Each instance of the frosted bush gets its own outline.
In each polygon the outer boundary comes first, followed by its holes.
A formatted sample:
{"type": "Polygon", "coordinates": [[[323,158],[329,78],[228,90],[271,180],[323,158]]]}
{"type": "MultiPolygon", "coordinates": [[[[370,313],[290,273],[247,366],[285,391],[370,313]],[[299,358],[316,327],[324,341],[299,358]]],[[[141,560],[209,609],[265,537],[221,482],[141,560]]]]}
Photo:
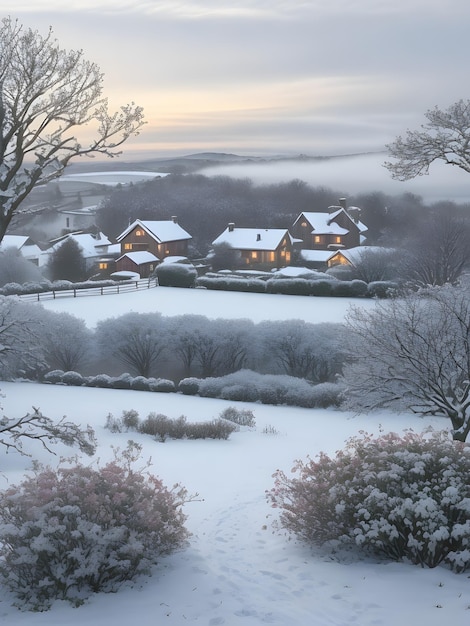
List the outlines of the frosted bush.
{"type": "Polygon", "coordinates": [[[296,461],[292,471],[296,476],[292,478],[280,470],[275,473],[275,487],[266,494],[273,507],[281,509],[279,525],[308,543],[320,545],[337,543],[352,546],[395,560],[403,560],[430,567],[445,563],[458,572],[470,569],[470,446],[451,440],[447,432],[432,432],[421,435],[409,432],[402,437],[392,433],[375,438],[367,434],[348,440],[346,447],[332,458],[322,452],[316,460],[296,461]]]}
{"type": "Polygon", "coordinates": [[[0,493],[0,572],[5,584],[16,597],[20,608],[34,610],[47,610],[56,598],[78,605],[93,592],[115,592],[122,582],[132,580],[141,574],[148,573],[160,556],[170,553],[183,545],[188,537],[182,507],[188,499],[187,491],[178,484],[168,490],[159,479],[149,474],[146,467],[134,470],[140,448],[134,443],[125,452],[116,451],[115,460],[102,467],[77,466],[53,468],[36,465],[33,474],[20,484],[0,493]]]}
{"type": "Polygon", "coordinates": [[[244,426],[252,428],[256,426],[256,423],[254,415],[252,411],[248,409],[241,409],[231,406],[225,409],[220,413],[219,417],[234,423],[240,426],[244,426]]]}

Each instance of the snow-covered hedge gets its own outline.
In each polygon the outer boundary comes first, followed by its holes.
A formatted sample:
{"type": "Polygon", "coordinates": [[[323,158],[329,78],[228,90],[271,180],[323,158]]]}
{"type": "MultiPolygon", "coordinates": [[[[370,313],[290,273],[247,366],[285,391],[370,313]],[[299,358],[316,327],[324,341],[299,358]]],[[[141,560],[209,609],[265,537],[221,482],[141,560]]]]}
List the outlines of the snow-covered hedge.
{"type": "Polygon", "coordinates": [[[19,608],[26,610],[47,610],[56,599],[66,600],[77,606],[90,594],[101,591],[114,593],[121,584],[149,571],[161,555],[167,554],[182,546],[188,537],[184,524],[186,518],[181,509],[188,498],[186,490],[178,485],[169,491],[157,477],[148,474],[146,467],[140,470],[134,469],[140,449],[134,444],[116,456],[115,460],[102,467],[76,465],[56,468],[36,466],[32,475],[19,484],[0,493],[0,573],[5,584],[16,597],[19,608]]]}
{"type": "Polygon", "coordinates": [[[376,437],[366,434],[349,440],[344,450],[339,452],[332,458],[322,452],[317,460],[295,461],[292,478],[281,471],[275,473],[275,487],[266,494],[273,507],[280,509],[279,525],[309,544],[337,546],[342,545],[351,546],[395,560],[403,560],[430,567],[445,563],[458,573],[470,569],[470,446],[452,441],[448,432],[431,432],[424,434],[409,432],[402,436],[393,433],[376,437]]]}
{"type": "Polygon", "coordinates": [[[66,280],[59,280],[55,281],[43,280],[39,282],[30,282],[22,284],[14,283],[5,284],[0,290],[0,295],[22,295],[36,293],[42,293],[52,291],[61,291],[73,289],[87,289],[91,288],[112,286],[118,284],[116,281],[108,279],[96,281],[90,280],[78,282],[73,282],[66,280]]]}
{"type": "Polygon", "coordinates": [[[284,375],[265,375],[249,370],[241,370],[218,378],[195,379],[197,378],[183,379],[178,386],[178,390],[188,395],[199,395],[203,397],[221,398],[233,401],[260,402],[264,404],[301,406],[311,408],[333,406],[339,406],[341,399],[341,388],[337,385],[330,383],[325,383],[314,385],[303,379],[284,375]]]}
{"type": "Polygon", "coordinates": [[[54,370],[45,374],[43,378],[45,382],[57,384],[64,384],[74,386],[84,386],[104,388],[125,389],[159,392],[175,392],[176,388],[175,384],[172,380],[157,378],[146,378],[142,376],[133,377],[129,373],[125,373],[117,377],[113,377],[103,374],[85,377],[77,372],[64,372],[60,370],[54,370]]]}
{"type": "Polygon", "coordinates": [[[264,293],[266,290],[266,283],[263,279],[246,277],[247,278],[237,277],[217,277],[203,276],[198,278],[197,283],[197,287],[203,287],[214,290],[235,291],[245,292],[264,293]]]}
{"type": "Polygon", "coordinates": [[[156,267],[156,275],[160,286],[166,286],[188,288],[195,286],[197,277],[197,271],[194,266],[181,263],[162,263],[156,267]]]}

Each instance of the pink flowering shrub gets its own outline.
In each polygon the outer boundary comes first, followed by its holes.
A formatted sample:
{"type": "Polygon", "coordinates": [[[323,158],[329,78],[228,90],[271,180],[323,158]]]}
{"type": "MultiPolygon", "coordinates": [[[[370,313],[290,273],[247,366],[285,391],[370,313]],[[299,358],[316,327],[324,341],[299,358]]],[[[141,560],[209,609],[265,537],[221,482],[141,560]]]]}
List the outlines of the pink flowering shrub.
{"type": "Polygon", "coordinates": [[[322,452],[316,460],[296,461],[293,468],[294,478],[278,470],[274,475],[276,486],[266,494],[272,506],[281,510],[278,525],[309,544],[353,546],[397,561],[403,560],[429,567],[444,563],[459,573],[470,568],[470,446],[451,440],[447,432],[433,432],[423,435],[408,432],[402,437],[392,433],[375,438],[367,434],[348,440],[346,447],[332,458],[322,452]]]}
{"type": "Polygon", "coordinates": [[[147,473],[147,466],[139,470],[132,469],[141,447],[131,443],[127,450],[103,467],[84,466],[79,464],[68,467],[60,466],[56,469],[36,465],[31,477],[24,478],[23,482],[0,493],[0,570],[4,583],[16,597],[21,608],[36,610],[47,610],[55,599],[67,600],[77,606],[94,591],[114,592],[123,581],[129,581],[144,573],[148,573],[160,556],[168,554],[182,546],[188,537],[184,524],[186,518],[181,509],[188,498],[186,490],[178,485],[168,490],[159,479],[147,473]]]}

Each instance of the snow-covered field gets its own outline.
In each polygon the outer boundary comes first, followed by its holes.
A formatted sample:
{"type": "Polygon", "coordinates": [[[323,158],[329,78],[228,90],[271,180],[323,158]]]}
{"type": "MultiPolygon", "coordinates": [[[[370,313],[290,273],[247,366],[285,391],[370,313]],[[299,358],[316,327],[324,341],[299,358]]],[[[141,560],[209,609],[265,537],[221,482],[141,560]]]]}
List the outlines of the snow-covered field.
{"type": "MultiPolygon", "coordinates": [[[[272,486],[272,473],[279,468],[288,471],[294,459],[324,451],[331,453],[342,447],[345,439],[363,429],[376,434],[379,429],[399,431],[410,427],[421,431],[425,426],[446,427],[446,421],[409,415],[376,414],[363,417],[333,410],[316,410],[238,403],[240,407],[253,409],[257,424],[256,430],[234,433],[228,441],[168,441],[162,444],[133,433],[132,438],[143,444],[144,458],[153,457],[153,471],[169,485],[180,482],[201,497],[185,507],[192,538],[188,548],[162,560],[151,578],[143,578],[133,586],[125,586],[117,595],[98,594],[77,610],[58,602],[48,613],[24,613],[12,608],[8,597],[0,594],[0,623],[16,626],[102,626],[155,625],[256,626],[269,623],[278,626],[414,626],[419,624],[437,626],[447,622],[455,626],[470,624],[470,594],[468,574],[456,575],[442,568],[427,570],[405,564],[360,562],[343,564],[311,552],[295,541],[272,531],[271,525],[276,513],[266,504],[264,491],[272,486]],[[279,434],[264,434],[265,427],[279,434]]],[[[174,417],[184,414],[190,420],[213,419],[231,402],[178,395],[40,385],[29,383],[2,383],[2,405],[7,415],[22,414],[34,405],[50,416],[66,416],[80,424],[90,423],[96,430],[102,463],[112,457],[111,445],[125,447],[129,434],[112,434],[104,428],[107,413],[120,417],[122,410],[135,408],[143,418],[152,410],[174,417]]],[[[252,294],[237,294],[161,288],[132,294],[53,301],[47,307],[74,312],[93,326],[98,319],[117,315],[126,310],[160,310],[163,314],[204,313],[211,317],[246,317],[254,319],[281,319],[282,309],[285,317],[322,321],[342,319],[347,301],[252,294]],[[201,310],[205,296],[206,310],[201,310]]],[[[0,485],[18,481],[29,461],[11,453],[3,458],[0,485]]]]}

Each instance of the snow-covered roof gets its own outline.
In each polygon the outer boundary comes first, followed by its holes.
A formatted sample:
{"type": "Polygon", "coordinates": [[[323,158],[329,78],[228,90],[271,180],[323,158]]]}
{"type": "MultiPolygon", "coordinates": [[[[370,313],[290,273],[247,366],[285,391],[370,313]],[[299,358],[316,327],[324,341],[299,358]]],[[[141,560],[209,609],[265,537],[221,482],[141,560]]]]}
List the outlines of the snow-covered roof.
{"type": "Polygon", "coordinates": [[[127,236],[136,226],[140,226],[143,229],[154,239],[159,243],[192,239],[191,235],[181,227],[178,223],[173,220],[150,221],[144,220],[136,220],[125,229],[116,239],[119,242],[127,236]]]}
{"type": "Polygon", "coordinates": [[[328,261],[336,255],[340,254],[342,256],[353,265],[361,261],[362,257],[366,254],[376,253],[393,252],[393,249],[376,246],[358,246],[353,248],[347,249],[338,250],[330,254],[328,261]]]}
{"type": "Polygon", "coordinates": [[[227,244],[233,248],[239,250],[258,250],[271,251],[276,250],[284,238],[287,236],[292,244],[292,238],[287,229],[271,229],[245,228],[227,227],[227,229],[212,242],[212,245],[227,244]]]}
{"type": "Polygon", "coordinates": [[[76,241],[76,242],[80,247],[85,258],[92,258],[103,254],[105,248],[107,252],[108,247],[112,242],[101,232],[96,235],[92,235],[91,233],[72,233],[62,238],[53,245],[51,249],[53,251],[57,250],[66,240],[70,238],[76,241]]]}
{"type": "Polygon", "coordinates": [[[333,213],[323,212],[305,212],[302,214],[312,227],[312,233],[317,234],[345,235],[350,231],[339,226],[334,220],[344,209],[341,209],[333,213]]]}
{"type": "Polygon", "coordinates": [[[286,277],[309,278],[316,278],[326,276],[323,272],[316,271],[308,268],[302,267],[289,266],[282,268],[273,273],[274,276],[286,277]]]}
{"type": "Polygon", "coordinates": [[[301,249],[300,254],[302,259],[308,262],[326,263],[332,255],[331,250],[319,250],[301,249]]]}
{"type": "Polygon", "coordinates": [[[133,252],[127,252],[116,260],[118,261],[125,257],[129,258],[132,261],[137,265],[140,265],[145,263],[149,263],[158,262],[159,259],[153,254],[147,251],[137,251],[133,252]]]}
{"type": "Polygon", "coordinates": [[[8,248],[13,247],[20,249],[25,245],[29,238],[28,236],[14,235],[4,235],[3,239],[0,244],[0,250],[4,250],[8,248]]]}

